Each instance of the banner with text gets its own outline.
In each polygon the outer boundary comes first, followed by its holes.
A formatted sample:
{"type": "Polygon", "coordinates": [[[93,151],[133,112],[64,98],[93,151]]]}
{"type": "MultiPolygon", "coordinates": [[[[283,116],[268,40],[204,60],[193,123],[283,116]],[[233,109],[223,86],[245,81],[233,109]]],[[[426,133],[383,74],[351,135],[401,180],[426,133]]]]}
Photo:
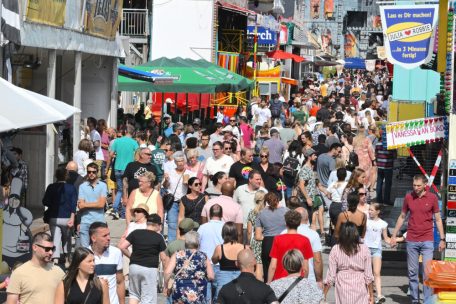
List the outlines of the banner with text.
{"type": "MultiPolygon", "coordinates": [[[[276,45],[277,43],[277,33],[271,29],[259,26],[257,28],[258,44],[276,45]]],[[[249,26],[251,25],[247,26],[247,34],[250,35],[254,35],[255,31],[255,26],[249,26]]]]}
{"type": "Polygon", "coordinates": [[[27,2],[26,15],[26,21],[33,22],[53,26],[57,26],[62,27],[65,22],[65,18],[66,0],[30,0],[27,2]]]}
{"type": "Polygon", "coordinates": [[[400,65],[405,68],[411,69],[427,62],[431,59],[434,43],[434,32],[438,18],[438,5],[424,5],[402,6],[397,5],[393,6],[380,6],[383,32],[385,36],[385,46],[388,60],[392,63],[400,65]]]}
{"type": "Polygon", "coordinates": [[[87,0],[87,4],[85,18],[86,26],[85,24],[85,29],[88,33],[93,35],[98,36],[112,40],[114,39],[119,25],[121,20],[122,12],[123,0],[87,0]]]}
{"type": "Polygon", "coordinates": [[[387,149],[394,149],[426,144],[444,140],[448,135],[448,126],[446,117],[434,117],[396,122],[387,124],[386,129],[387,149]]]}

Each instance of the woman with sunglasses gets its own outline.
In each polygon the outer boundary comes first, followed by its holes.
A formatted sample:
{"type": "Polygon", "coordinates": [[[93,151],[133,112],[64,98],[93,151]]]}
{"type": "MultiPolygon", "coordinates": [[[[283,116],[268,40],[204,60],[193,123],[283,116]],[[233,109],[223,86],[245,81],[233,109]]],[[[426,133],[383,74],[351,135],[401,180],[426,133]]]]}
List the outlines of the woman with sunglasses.
{"type": "Polygon", "coordinates": [[[110,302],[109,297],[108,284],[105,279],[99,279],[95,274],[95,260],[93,252],[91,250],[84,247],[78,247],[75,251],[67,273],[63,280],[57,287],[55,297],[55,304],[78,304],[82,303],[87,304],[107,304],[110,302]]]}
{"type": "Polygon", "coordinates": [[[269,162],[269,150],[268,148],[263,146],[260,150],[259,155],[260,159],[259,166],[259,170],[264,181],[268,176],[267,173],[269,168],[272,167],[272,163],[269,162]]]}
{"type": "Polygon", "coordinates": [[[223,150],[224,154],[229,156],[234,159],[232,160],[236,163],[239,159],[238,155],[236,153],[237,148],[237,144],[236,141],[232,140],[233,141],[224,141],[223,144],[223,150]]]}
{"type": "Polygon", "coordinates": [[[201,225],[202,223],[201,219],[201,215],[205,202],[206,204],[207,198],[204,193],[201,193],[201,187],[202,185],[201,180],[196,177],[191,177],[188,181],[188,194],[184,195],[180,200],[179,207],[178,224],[185,218],[190,218],[194,221],[201,225]]]}

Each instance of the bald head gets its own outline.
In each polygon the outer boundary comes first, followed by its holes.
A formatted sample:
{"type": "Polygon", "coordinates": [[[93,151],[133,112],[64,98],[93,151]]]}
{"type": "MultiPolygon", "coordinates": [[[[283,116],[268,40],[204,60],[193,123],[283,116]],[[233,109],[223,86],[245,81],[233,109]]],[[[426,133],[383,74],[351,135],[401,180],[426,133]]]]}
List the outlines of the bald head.
{"type": "Polygon", "coordinates": [[[78,170],[78,166],[76,162],[74,161],[69,161],[67,164],[66,169],[69,171],[76,171],[78,170]]]}
{"type": "Polygon", "coordinates": [[[305,208],[301,207],[299,207],[294,210],[301,214],[301,223],[304,224],[308,224],[309,216],[308,217],[308,212],[305,208]]]}
{"type": "Polygon", "coordinates": [[[254,272],[254,269],[256,264],[256,260],[253,251],[249,249],[244,249],[238,253],[237,258],[237,264],[241,271],[247,271],[254,272]]]}
{"type": "Polygon", "coordinates": [[[222,184],[221,191],[222,195],[228,196],[232,197],[234,193],[234,185],[231,181],[227,181],[222,184]]]}

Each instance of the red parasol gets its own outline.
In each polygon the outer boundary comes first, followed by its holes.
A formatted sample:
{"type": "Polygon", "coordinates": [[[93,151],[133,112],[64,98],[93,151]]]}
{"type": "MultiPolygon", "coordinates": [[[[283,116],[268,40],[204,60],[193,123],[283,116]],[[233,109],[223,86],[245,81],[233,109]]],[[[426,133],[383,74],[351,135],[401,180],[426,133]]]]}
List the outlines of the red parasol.
{"type": "Polygon", "coordinates": [[[267,52],[266,54],[269,58],[278,59],[291,59],[295,61],[296,62],[301,62],[305,61],[305,58],[302,57],[291,53],[285,52],[281,50],[274,50],[276,51],[267,52]]]}

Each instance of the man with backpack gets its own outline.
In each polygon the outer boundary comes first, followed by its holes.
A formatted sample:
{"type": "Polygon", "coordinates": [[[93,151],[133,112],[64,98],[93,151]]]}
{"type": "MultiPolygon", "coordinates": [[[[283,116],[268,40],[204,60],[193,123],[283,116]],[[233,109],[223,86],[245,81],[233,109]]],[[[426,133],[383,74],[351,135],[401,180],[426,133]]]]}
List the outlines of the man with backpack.
{"type": "Polygon", "coordinates": [[[280,99],[278,94],[274,94],[273,97],[270,102],[270,109],[272,117],[272,121],[274,121],[276,119],[280,119],[281,113],[285,112],[283,110],[282,102],[280,99]]]}

